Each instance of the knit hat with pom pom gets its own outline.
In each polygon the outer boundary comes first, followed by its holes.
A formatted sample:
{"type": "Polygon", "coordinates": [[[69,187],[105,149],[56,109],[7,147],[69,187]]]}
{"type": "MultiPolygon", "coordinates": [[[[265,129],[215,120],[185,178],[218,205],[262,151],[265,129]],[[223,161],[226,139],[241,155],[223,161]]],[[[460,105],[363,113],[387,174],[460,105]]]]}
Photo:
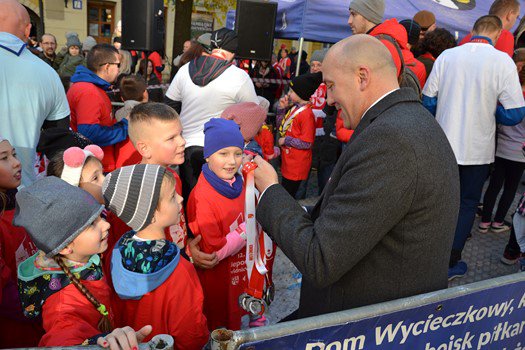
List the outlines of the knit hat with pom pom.
{"type": "Polygon", "coordinates": [[[83,149],[76,147],[71,147],[65,150],[63,156],[64,167],[61,175],[61,179],[65,181],[71,185],[78,187],[79,185],[82,172],[84,165],[89,157],[94,157],[100,161],[102,161],[104,154],[102,150],[99,146],[95,145],[88,145],[83,149]]]}

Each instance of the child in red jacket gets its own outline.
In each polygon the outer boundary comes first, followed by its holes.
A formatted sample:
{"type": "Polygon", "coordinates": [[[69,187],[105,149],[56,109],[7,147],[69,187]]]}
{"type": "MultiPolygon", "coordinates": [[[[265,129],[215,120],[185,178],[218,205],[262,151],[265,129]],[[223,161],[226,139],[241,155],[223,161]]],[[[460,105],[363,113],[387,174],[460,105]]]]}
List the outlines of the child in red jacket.
{"type": "Polygon", "coordinates": [[[204,311],[208,320],[209,330],[224,327],[234,330],[240,329],[242,317],[245,313],[238,304],[238,298],[245,290],[246,282],[245,245],[245,221],[244,214],[245,194],[242,176],[238,172],[242,161],[244,141],[238,125],[233,121],[213,117],[204,127],[204,156],[207,162],[202,168],[202,172],[188,200],[187,210],[189,227],[196,237],[201,236],[200,249],[206,253],[216,252],[220,262],[215,267],[205,270],[199,269],[198,273],[204,293],[204,311]]]}
{"type": "MultiPolygon", "coordinates": [[[[264,123],[266,119],[269,103],[266,99],[259,97],[259,105],[252,102],[244,102],[233,105],[225,109],[221,115],[221,118],[234,121],[239,127],[244,140],[244,154],[255,157],[257,154],[268,160],[279,156],[280,152],[279,148],[274,146],[273,135],[269,129],[264,123]]],[[[268,321],[264,315],[250,315],[249,327],[258,327],[267,325],[268,321]]],[[[272,253],[266,257],[266,267],[268,271],[269,281],[272,281],[273,260],[275,256],[276,246],[273,242],[272,253]]]]}
{"type": "Polygon", "coordinates": [[[107,175],[103,185],[103,195],[109,209],[133,229],[121,237],[113,250],[111,264],[111,271],[114,288],[120,299],[117,303],[116,325],[130,324],[133,328],[151,324],[154,330],[151,336],[158,334],[168,334],[174,337],[175,349],[200,350],[206,344],[209,334],[203,312],[203,293],[194,267],[186,260],[180,258],[180,251],[176,244],[166,239],[165,229],[178,222],[182,199],[175,190],[175,179],[170,171],[158,165],[150,164],[140,164],[121,168],[107,175]]]}
{"type": "Polygon", "coordinates": [[[21,308],[17,285],[17,268],[20,263],[34,254],[38,250],[25,230],[12,224],[15,211],[15,204],[14,197],[17,188],[21,182],[21,164],[16,156],[16,152],[9,141],[0,137],[0,330],[0,348],[31,347],[36,347],[44,332],[41,320],[29,320],[24,316],[21,308]]]}
{"type": "Polygon", "coordinates": [[[322,77],[321,73],[314,73],[312,74],[305,74],[294,78],[290,83],[290,89],[289,94],[280,99],[277,120],[279,126],[279,138],[278,142],[281,147],[281,161],[282,185],[294,198],[302,180],[307,180],[312,161],[312,148],[315,136],[315,119],[309,99],[322,82],[322,77]],[[285,115],[286,108],[288,110],[285,115]]]}
{"type": "Polygon", "coordinates": [[[147,326],[136,332],[128,332],[131,328],[111,330],[110,290],[103,277],[99,256],[107,247],[108,223],[100,217],[103,207],[95,198],[82,189],[73,186],[51,175],[19,191],[16,196],[17,208],[14,220],[14,224],[25,228],[40,251],[18,266],[18,277],[20,297],[24,313],[28,317],[42,317],[46,333],[40,341],[39,346],[68,346],[84,344],[97,344],[104,347],[132,349],[151,332],[151,326],[147,326]]]}

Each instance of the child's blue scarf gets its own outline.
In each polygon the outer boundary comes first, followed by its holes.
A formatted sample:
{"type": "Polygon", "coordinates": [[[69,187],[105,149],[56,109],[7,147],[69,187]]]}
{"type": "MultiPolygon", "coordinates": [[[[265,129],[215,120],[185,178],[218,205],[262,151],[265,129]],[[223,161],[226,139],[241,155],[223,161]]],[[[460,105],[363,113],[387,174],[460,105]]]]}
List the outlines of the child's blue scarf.
{"type": "Polygon", "coordinates": [[[202,168],[203,175],[210,184],[217,192],[226,197],[230,199],[234,199],[240,196],[242,192],[243,188],[243,180],[241,175],[237,173],[235,176],[235,182],[231,185],[227,182],[219,178],[214,172],[209,169],[208,164],[204,164],[202,168]]]}

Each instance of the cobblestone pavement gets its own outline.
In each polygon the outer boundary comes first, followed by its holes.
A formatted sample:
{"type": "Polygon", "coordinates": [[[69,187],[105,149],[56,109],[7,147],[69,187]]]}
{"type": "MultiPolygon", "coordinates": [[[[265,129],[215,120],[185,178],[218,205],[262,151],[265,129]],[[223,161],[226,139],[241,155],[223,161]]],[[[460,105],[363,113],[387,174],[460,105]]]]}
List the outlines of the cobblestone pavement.
{"type": "MultiPolygon", "coordinates": [[[[500,259],[508,239],[510,232],[496,234],[490,231],[484,234],[478,233],[477,228],[480,219],[478,217],[473,225],[472,237],[467,243],[463,253],[463,260],[468,263],[469,269],[466,276],[451,281],[449,287],[457,286],[517,272],[519,268],[515,265],[508,266],[501,263],[500,259]]],[[[299,295],[301,279],[301,275],[287,257],[278,248],[274,268],[274,282],[276,287],[275,300],[269,308],[267,316],[270,324],[274,324],[295,310],[299,304],[299,295]]],[[[316,174],[312,172],[306,199],[299,202],[303,205],[313,205],[317,199],[316,193],[317,187],[311,185],[317,183],[316,174]]],[[[506,220],[511,221],[510,216],[514,211],[521,195],[524,191],[525,187],[520,183],[514,202],[509,211],[506,220]]],[[[243,325],[247,327],[247,319],[243,325]]]]}

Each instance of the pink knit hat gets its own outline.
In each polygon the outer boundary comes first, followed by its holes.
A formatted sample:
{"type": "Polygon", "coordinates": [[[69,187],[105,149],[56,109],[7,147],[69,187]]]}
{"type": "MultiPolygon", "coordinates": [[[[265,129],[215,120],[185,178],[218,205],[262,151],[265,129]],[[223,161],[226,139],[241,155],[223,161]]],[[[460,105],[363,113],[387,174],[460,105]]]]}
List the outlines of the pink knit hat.
{"type": "Polygon", "coordinates": [[[221,115],[221,118],[235,121],[240,127],[241,134],[246,142],[251,141],[259,131],[266,119],[267,114],[267,110],[255,103],[251,102],[243,102],[231,106],[225,109],[221,115]]]}

